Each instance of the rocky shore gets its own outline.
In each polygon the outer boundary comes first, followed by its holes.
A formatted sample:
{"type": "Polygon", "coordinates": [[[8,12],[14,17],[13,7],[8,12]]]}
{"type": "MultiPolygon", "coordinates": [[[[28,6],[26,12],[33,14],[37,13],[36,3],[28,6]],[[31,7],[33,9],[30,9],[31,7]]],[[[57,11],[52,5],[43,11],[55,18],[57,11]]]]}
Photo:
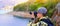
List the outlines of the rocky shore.
{"type": "Polygon", "coordinates": [[[15,11],[8,13],[16,16],[18,16],[28,18],[34,18],[32,17],[31,16],[29,13],[29,12],[18,11],[15,11]]]}

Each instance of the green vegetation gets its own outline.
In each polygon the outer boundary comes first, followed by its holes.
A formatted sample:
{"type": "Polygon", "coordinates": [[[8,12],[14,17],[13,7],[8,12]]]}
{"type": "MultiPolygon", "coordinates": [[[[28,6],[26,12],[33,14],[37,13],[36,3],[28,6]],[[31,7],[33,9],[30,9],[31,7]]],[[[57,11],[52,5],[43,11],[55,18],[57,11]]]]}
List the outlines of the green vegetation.
{"type": "Polygon", "coordinates": [[[46,7],[48,11],[47,15],[50,17],[52,16],[54,9],[55,11],[55,7],[57,3],[57,2],[50,1],[48,0],[48,2],[47,3],[35,2],[31,2],[33,3],[28,2],[16,5],[14,8],[14,11],[37,11],[38,8],[42,6],[46,7]]]}

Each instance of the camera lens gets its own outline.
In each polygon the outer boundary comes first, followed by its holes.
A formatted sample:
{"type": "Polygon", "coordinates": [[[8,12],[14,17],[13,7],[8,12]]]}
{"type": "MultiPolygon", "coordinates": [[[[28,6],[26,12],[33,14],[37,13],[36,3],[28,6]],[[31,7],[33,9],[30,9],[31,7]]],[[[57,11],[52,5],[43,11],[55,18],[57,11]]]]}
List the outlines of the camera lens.
{"type": "Polygon", "coordinates": [[[32,12],[28,13],[32,15],[32,12]]]}

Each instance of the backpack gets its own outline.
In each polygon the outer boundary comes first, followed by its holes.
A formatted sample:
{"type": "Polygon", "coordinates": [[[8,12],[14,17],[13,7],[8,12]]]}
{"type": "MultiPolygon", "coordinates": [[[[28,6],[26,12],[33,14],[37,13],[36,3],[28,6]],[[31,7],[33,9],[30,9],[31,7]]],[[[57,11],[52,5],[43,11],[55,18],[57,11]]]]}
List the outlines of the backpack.
{"type": "MultiPolygon", "coordinates": [[[[52,22],[51,23],[50,19],[46,18],[48,19],[43,19],[39,20],[42,21],[48,24],[48,26],[54,26],[52,22]]],[[[38,25],[40,26],[40,24],[38,25]]]]}

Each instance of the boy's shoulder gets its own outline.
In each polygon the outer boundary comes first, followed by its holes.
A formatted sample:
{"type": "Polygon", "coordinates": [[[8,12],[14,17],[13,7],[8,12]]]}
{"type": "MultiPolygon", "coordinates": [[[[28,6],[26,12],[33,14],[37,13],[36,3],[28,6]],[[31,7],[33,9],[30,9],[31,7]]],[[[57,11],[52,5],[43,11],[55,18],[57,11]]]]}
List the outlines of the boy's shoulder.
{"type": "Polygon", "coordinates": [[[50,25],[53,26],[53,24],[50,19],[51,18],[46,17],[40,20],[41,24],[42,24],[42,23],[46,25],[50,25]]]}

